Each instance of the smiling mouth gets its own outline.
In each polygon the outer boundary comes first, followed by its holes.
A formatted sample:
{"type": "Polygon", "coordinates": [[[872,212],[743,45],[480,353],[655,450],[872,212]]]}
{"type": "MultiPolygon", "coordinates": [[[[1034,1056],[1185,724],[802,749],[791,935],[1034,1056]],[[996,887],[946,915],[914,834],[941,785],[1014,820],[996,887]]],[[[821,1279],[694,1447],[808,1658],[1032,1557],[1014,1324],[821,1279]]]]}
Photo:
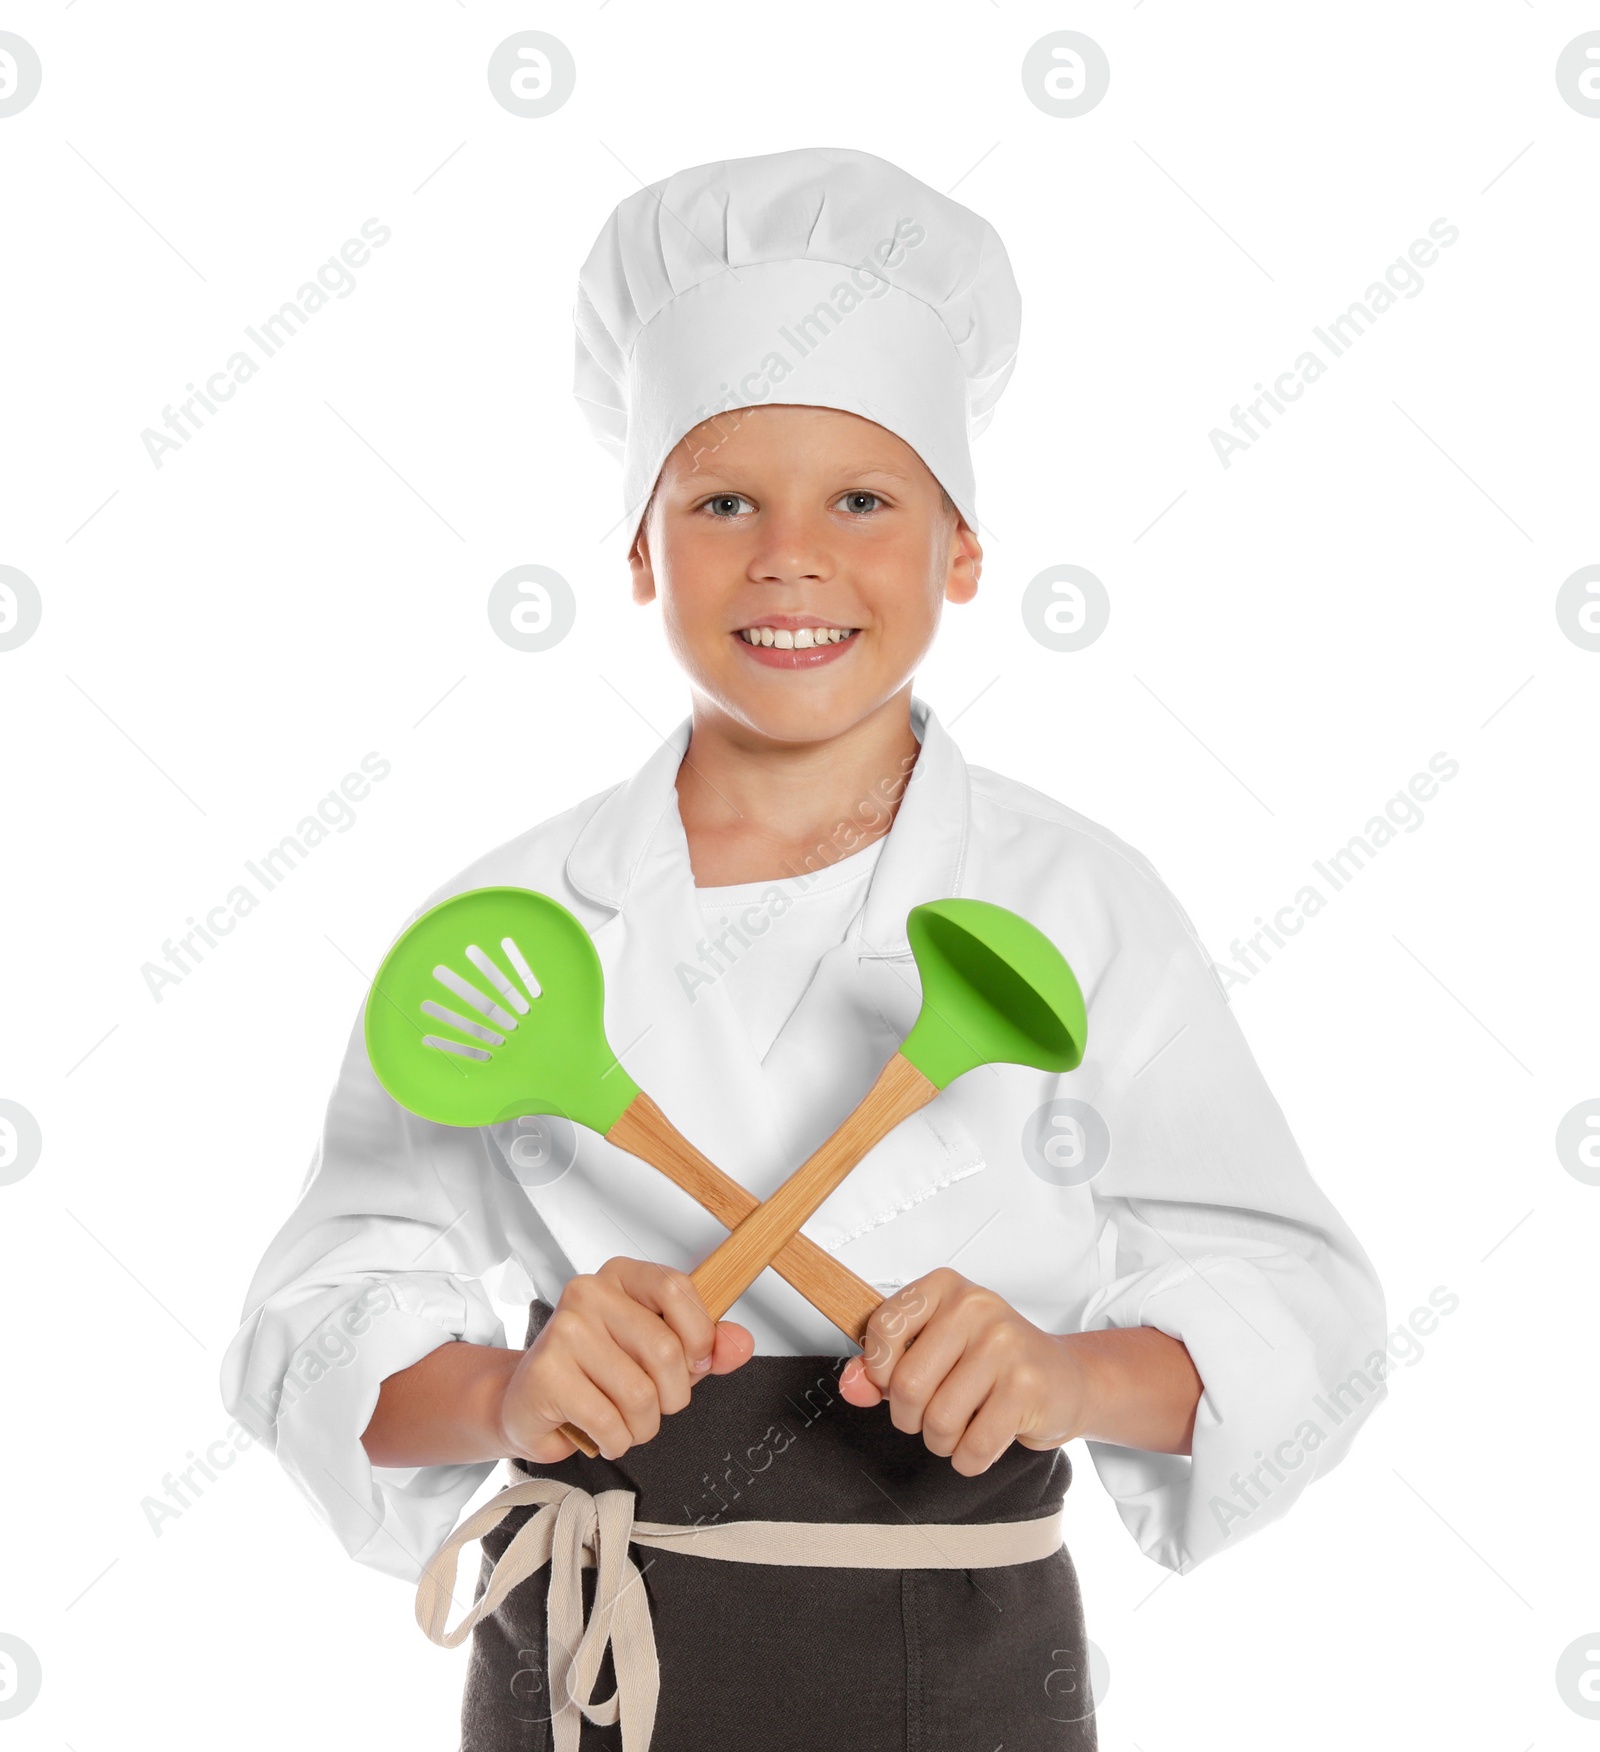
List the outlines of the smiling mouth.
{"type": "Polygon", "coordinates": [[[737,636],[748,644],[785,649],[806,649],[845,642],[859,632],[858,628],[824,627],[777,628],[759,625],[740,629],[737,636]]]}

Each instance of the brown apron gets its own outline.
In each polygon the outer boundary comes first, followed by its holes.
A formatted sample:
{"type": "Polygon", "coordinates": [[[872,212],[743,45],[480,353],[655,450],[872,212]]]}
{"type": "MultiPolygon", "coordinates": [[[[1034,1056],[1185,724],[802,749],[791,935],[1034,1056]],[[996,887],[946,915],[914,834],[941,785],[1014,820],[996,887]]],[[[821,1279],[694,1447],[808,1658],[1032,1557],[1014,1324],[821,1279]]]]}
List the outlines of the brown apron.
{"type": "MultiPolygon", "coordinates": [[[[443,1634],[458,1545],[481,1531],[482,1553],[462,1714],[461,1752],[781,1752],[807,1752],[832,1743],[860,1752],[990,1752],[1091,1752],[1097,1747],[1081,1596],[1058,1523],[1071,1468],[1064,1449],[1032,1451],[1014,1442],[986,1472],[970,1479],[891,1423],[888,1405],[853,1407],[837,1391],[845,1356],[756,1356],[732,1373],[699,1381],[687,1408],[663,1418],[658,1436],[611,1461],[576,1454],[554,1465],[508,1462],[520,1504],[480,1509],[439,1552],[419,1592],[418,1617],[436,1642],[459,1640],[443,1634]],[[489,1579],[519,1534],[523,1535],[488,1599],[489,1579]]],[[[553,1309],[533,1301],[528,1345],[553,1309]]]]}

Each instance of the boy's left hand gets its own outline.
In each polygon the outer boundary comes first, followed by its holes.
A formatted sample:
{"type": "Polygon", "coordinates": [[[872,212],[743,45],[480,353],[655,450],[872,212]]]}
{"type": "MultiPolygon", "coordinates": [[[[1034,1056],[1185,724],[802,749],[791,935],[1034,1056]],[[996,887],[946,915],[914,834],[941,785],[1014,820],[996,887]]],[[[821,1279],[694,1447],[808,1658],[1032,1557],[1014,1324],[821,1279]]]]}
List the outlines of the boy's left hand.
{"type": "Polygon", "coordinates": [[[1089,1356],[1028,1321],[998,1295],[945,1266],[923,1276],[886,1299],[869,1320],[862,1351],[840,1374],[841,1393],[852,1404],[869,1408],[887,1398],[896,1429],[921,1434],[930,1451],[950,1458],[957,1471],[969,1476],[984,1472],[1015,1440],[1034,1450],[1059,1447],[1088,1428],[1091,1387],[1089,1356]]]}

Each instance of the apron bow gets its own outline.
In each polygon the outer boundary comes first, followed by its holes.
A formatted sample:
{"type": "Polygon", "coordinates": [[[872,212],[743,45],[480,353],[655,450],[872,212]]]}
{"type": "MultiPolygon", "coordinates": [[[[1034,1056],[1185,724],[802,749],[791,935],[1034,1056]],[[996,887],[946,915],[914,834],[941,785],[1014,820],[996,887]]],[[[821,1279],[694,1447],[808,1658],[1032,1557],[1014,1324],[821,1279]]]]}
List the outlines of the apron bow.
{"type": "Polygon", "coordinates": [[[483,1615],[493,1611],[513,1588],[548,1563],[547,1656],[555,1752],[579,1752],[580,1714],[599,1726],[621,1722],[624,1752],[648,1752],[659,1698],[659,1664],[649,1606],[640,1572],[629,1554],[635,1493],[615,1488],[595,1495],[558,1479],[535,1478],[506,1487],[461,1525],[430,1559],[419,1582],[416,1609],[418,1626],[440,1647],[458,1647],[483,1615]],[[486,1591],[452,1631],[445,1630],[461,1548],[491,1530],[514,1508],[536,1502],[543,1505],[516,1533],[493,1569],[486,1591]],[[591,1696],[607,1644],[611,1646],[617,1685],[612,1695],[597,1702],[591,1696]],[[599,1569],[593,1607],[586,1623],[583,1615],[581,1571],[587,1566],[599,1569]]]}

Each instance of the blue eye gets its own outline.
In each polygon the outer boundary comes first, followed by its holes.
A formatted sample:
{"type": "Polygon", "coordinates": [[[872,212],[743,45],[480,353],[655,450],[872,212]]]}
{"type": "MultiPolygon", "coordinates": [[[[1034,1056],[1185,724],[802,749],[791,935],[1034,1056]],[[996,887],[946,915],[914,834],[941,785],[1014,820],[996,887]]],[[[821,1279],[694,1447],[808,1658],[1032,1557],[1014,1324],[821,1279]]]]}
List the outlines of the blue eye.
{"type": "Polygon", "coordinates": [[[873,506],[882,502],[880,496],[867,490],[858,490],[844,494],[842,502],[853,515],[863,515],[872,508],[857,505],[854,501],[865,500],[873,501],[873,506]]]}
{"type": "Polygon", "coordinates": [[[706,502],[704,508],[720,519],[733,514],[730,510],[728,513],[715,508],[719,507],[732,507],[750,503],[741,495],[729,492],[717,495],[706,502]]]}

